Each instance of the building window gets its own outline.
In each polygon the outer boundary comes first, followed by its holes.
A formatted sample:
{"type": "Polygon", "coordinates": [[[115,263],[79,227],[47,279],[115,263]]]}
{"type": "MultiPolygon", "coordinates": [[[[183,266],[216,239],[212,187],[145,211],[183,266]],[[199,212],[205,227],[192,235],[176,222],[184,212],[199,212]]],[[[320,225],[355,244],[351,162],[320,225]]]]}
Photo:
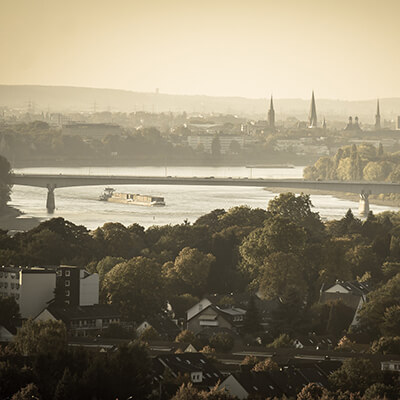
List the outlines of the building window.
{"type": "Polygon", "coordinates": [[[14,289],[14,282],[12,282],[11,285],[11,289],[14,289]]]}
{"type": "Polygon", "coordinates": [[[56,276],[62,276],[62,270],[57,270],[56,274],[58,275],[56,276]]]}
{"type": "Polygon", "coordinates": [[[6,282],[4,282],[4,288],[7,288],[8,287],[8,283],[6,282]]]}
{"type": "Polygon", "coordinates": [[[65,302],[65,304],[69,305],[70,303],[70,301],[68,300],[63,301],[65,302]]]}
{"type": "Polygon", "coordinates": [[[65,286],[68,287],[70,286],[70,281],[68,280],[65,281],[65,286]]]}
{"type": "Polygon", "coordinates": [[[15,286],[16,289],[18,290],[20,286],[20,284],[18,283],[16,283],[15,286]]]}
{"type": "Polygon", "coordinates": [[[65,272],[65,276],[68,277],[70,276],[70,270],[66,270],[65,272]]]}
{"type": "Polygon", "coordinates": [[[15,295],[15,299],[17,300],[21,297],[20,296],[17,292],[15,295]]]}
{"type": "Polygon", "coordinates": [[[65,291],[65,296],[68,297],[70,296],[70,291],[68,290],[65,291]]]}

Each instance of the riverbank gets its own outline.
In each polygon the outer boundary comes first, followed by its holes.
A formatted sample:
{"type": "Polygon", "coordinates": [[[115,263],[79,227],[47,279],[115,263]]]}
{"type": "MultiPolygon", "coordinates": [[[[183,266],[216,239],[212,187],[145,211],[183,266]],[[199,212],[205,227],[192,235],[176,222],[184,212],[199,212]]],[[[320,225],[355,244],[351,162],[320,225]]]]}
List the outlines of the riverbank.
{"type": "MultiPolygon", "coordinates": [[[[314,189],[307,189],[306,192],[311,195],[330,195],[339,199],[350,200],[356,202],[360,201],[359,195],[352,193],[339,192],[314,189]]],[[[379,195],[369,195],[369,201],[370,205],[377,205],[393,207],[400,207],[400,200],[396,200],[385,198],[386,199],[379,198],[379,195]]],[[[269,187],[263,189],[277,193],[281,193],[290,192],[300,194],[302,191],[298,189],[288,188],[281,188],[269,187]]]]}
{"type": "Polygon", "coordinates": [[[22,231],[26,231],[30,230],[39,225],[41,221],[39,218],[31,217],[25,217],[23,213],[19,210],[13,207],[7,206],[2,212],[0,216],[0,229],[15,232],[22,231]]]}

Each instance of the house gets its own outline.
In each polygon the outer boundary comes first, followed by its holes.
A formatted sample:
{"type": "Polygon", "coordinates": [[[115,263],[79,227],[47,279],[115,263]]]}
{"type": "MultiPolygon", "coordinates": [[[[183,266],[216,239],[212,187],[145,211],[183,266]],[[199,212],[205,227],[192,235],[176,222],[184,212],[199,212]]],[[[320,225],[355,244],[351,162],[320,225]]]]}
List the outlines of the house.
{"type": "Polygon", "coordinates": [[[30,267],[0,266],[0,296],[5,297],[14,297],[19,307],[20,313],[22,318],[33,318],[53,299],[56,286],[56,272],[52,268],[30,267]]]}
{"type": "Polygon", "coordinates": [[[382,361],[381,364],[381,370],[384,371],[391,371],[395,372],[400,373],[400,360],[389,360],[387,361],[382,361]]]}
{"type": "Polygon", "coordinates": [[[340,362],[323,361],[319,362],[289,362],[280,366],[279,370],[258,372],[246,370],[232,374],[227,377],[221,382],[220,387],[225,389],[231,394],[240,399],[246,399],[249,397],[262,399],[286,396],[295,398],[297,394],[302,388],[310,383],[315,383],[322,387],[328,387],[329,383],[328,377],[330,373],[340,367],[340,362]]]}
{"type": "Polygon", "coordinates": [[[158,333],[161,339],[166,340],[174,340],[181,331],[174,321],[171,320],[167,315],[163,314],[157,314],[145,320],[137,326],[136,331],[138,337],[147,329],[151,327],[158,333]]]}
{"type": "Polygon", "coordinates": [[[99,332],[107,328],[111,323],[118,324],[120,323],[120,314],[116,307],[111,305],[98,304],[87,306],[58,306],[53,303],[38,314],[34,320],[36,321],[59,320],[63,321],[65,323],[67,330],[71,336],[86,336],[89,334],[99,332]]]}
{"type": "Polygon", "coordinates": [[[277,386],[271,379],[268,373],[256,372],[247,372],[235,374],[231,374],[220,383],[219,388],[224,389],[232,395],[241,400],[246,399],[250,396],[257,398],[258,397],[263,399],[276,397],[280,398],[283,394],[277,386]]]}
{"type": "Polygon", "coordinates": [[[187,376],[194,385],[204,389],[210,389],[223,379],[223,375],[221,373],[208,358],[201,353],[189,353],[167,354],[159,355],[153,359],[154,380],[157,382],[163,381],[166,371],[174,378],[178,378],[187,376]]]}
{"type": "Polygon", "coordinates": [[[341,281],[336,281],[336,283],[325,290],[321,290],[320,297],[320,302],[325,304],[334,301],[340,300],[347,306],[354,310],[354,315],[352,323],[351,321],[351,326],[358,324],[358,313],[361,308],[366,301],[366,297],[370,290],[367,283],[363,283],[356,281],[349,281],[345,282],[341,281]]]}
{"type": "Polygon", "coordinates": [[[232,307],[225,308],[223,309],[215,305],[209,300],[205,298],[191,308],[187,312],[187,329],[197,334],[207,329],[208,331],[224,329],[235,331],[243,325],[244,318],[246,311],[240,308],[232,307]]]}
{"type": "Polygon", "coordinates": [[[97,304],[99,303],[99,276],[96,272],[92,274],[81,268],[76,266],[61,265],[56,268],[57,277],[56,286],[56,298],[58,303],[73,306],[85,306],[97,304]]]}

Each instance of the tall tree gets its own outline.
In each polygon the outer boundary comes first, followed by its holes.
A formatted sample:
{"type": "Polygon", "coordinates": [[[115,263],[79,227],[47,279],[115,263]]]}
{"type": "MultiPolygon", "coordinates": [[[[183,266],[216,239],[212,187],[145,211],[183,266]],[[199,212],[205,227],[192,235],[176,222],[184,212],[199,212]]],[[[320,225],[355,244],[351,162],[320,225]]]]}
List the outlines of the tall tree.
{"type": "Polygon", "coordinates": [[[107,302],[118,305],[124,317],[137,321],[141,320],[151,315],[160,311],[166,304],[166,300],[164,292],[164,287],[161,276],[161,267],[152,260],[144,257],[135,257],[124,263],[118,264],[105,275],[102,288],[102,294],[107,302]]]}
{"type": "Polygon", "coordinates": [[[11,184],[11,177],[10,175],[11,171],[11,167],[7,159],[0,155],[0,214],[2,213],[7,203],[10,199],[10,194],[12,185],[11,184]]]}

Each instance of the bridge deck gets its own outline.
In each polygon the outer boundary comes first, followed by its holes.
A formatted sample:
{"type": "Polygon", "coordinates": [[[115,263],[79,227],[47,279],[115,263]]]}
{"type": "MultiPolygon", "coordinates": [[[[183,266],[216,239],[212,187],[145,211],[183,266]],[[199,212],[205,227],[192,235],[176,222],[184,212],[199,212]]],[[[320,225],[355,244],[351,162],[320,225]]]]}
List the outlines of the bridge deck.
{"type": "Polygon", "coordinates": [[[301,179],[258,179],[236,178],[194,177],[163,177],[141,176],[122,176],[100,175],[72,175],[12,174],[12,183],[16,185],[23,185],[41,187],[45,188],[51,186],[57,188],[78,186],[99,185],[192,185],[219,186],[243,186],[283,188],[307,190],[308,189],[313,189],[325,191],[334,191],[360,194],[362,192],[371,194],[392,193],[400,193],[400,184],[392,183],[370,182],[317,181],[309,181],[301,179]]]}

